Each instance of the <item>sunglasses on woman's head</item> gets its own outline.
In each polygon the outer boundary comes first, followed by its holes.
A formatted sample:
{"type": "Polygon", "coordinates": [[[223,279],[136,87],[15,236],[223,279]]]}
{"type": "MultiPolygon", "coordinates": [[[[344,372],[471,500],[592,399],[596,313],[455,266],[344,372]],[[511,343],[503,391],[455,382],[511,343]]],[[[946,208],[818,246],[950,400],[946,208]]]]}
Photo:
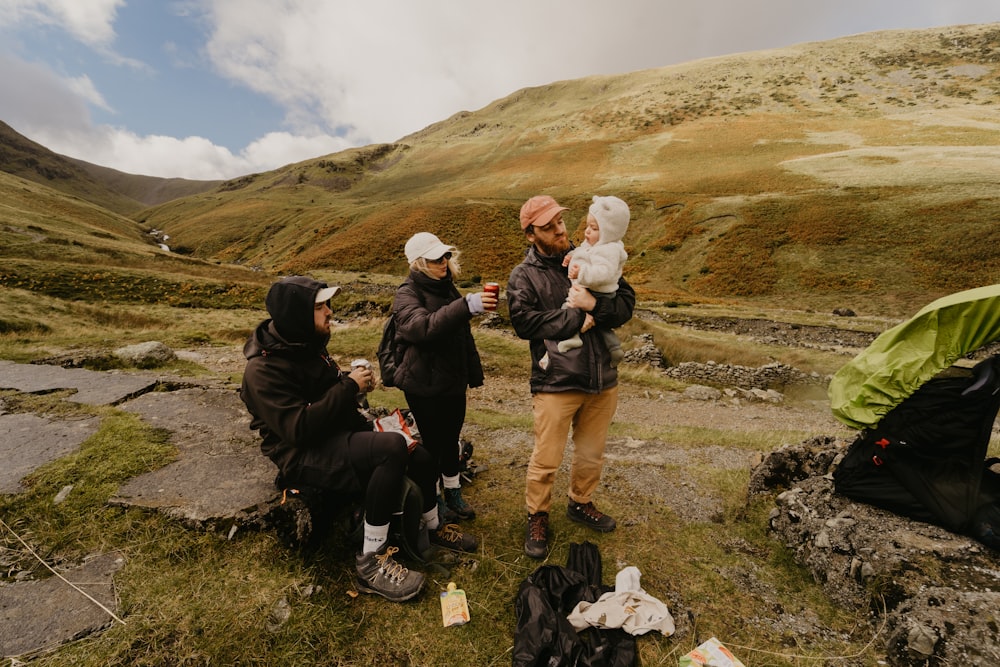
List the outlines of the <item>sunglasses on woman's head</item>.
{"type": "Polygon", "coordinates": [[[426,262],[434,264],[438,264],[451,259],[452,257],[452,252],[447,252],[440,257],[436,259],[427,259],[426,262]]]}

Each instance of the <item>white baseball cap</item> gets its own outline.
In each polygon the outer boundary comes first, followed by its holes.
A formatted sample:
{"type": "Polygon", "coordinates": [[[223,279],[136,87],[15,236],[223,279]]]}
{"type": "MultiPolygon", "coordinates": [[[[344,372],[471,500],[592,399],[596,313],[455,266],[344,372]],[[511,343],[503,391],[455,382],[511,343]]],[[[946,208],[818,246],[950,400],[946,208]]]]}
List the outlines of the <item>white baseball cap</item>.
{"type": "Polygon", "coordinates": [[[342,289],[338,286],[322,287],[317,293],[315,299],[315,303],[323,303],[329,300],[338,294],[342,289]]]}
{"type": "Polygon", "coordinates": [[[411,264],[419,258],[436,260],[443,256],[446,252],[456,253],[457,249],[453,246],[450,246],[443,243],[433,234],[428,232],[421,232],[414,235],[406,242],[404,250],[407,260],[411,264]]]}

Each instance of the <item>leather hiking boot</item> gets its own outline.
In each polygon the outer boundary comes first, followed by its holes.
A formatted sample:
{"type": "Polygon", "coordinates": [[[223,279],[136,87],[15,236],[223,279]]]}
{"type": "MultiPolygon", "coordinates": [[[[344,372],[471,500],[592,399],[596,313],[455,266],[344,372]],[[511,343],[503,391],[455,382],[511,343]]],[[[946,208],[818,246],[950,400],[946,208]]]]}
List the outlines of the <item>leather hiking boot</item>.
{"type": "Polygon", "coordinates": [[[391,556],[398,551],[397,547],[384,545],[377,552],[356,555],[357,588],[362,592],[380,595],[391,601],[399,602],[411,599],[419,593],[425,583],[423,574],[411,571],[396,562],[391,556]]]}
{"type": "Polygon", "coordinates": [[[462,532],[456,524],[445,524],[436,529],[429,530],[429,539],[432,544],[441,547],[454,550],[468,552],[473,552],[477,549],[478,543],[475,537],[462,532]]]}
{"type": "Polygon", "coordinates": [[[461,488],[452,489],[444,488],[443,493],[446,506],[461,520],[470,520],[475,518],[476,514],[474,510],[463,498],[461,488]]]}
{"type": "Polygon", "coordinates": [[[538,512],[528,515],[528,520],[524,548],[525,554],[532,558],[541,559],[546,557],[548,550],[549,528],[549,517],[547,512],[538,512]]]}
{"type": "Polygon", "coordinates": [[[576,522],[582,524],[599,532],[610,532],[616,529],[616,521],[611,517],[603,513],[596,508],[592,502],[584,503],[578,503],[570,501],[567,511],[567,517],[576,522]]]}

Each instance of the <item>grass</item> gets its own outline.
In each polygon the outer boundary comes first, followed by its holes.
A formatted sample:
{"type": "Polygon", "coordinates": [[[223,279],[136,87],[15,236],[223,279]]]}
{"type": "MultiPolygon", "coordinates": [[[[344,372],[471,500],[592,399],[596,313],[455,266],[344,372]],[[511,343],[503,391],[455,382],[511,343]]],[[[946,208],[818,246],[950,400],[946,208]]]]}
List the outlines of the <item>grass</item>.
{"type": "MultiPolygon", "coordinates": [[[[273,532],[239,531],[232,539],[188,529],[156,513],[107,505],[122,480],[166,464],[175,454],[162,433],[122,410],[69,404],[58,394],[31,396],[1,392],[4,409],[67,417],[99,417],[102,427],[78,451],[31,474],[25,493],[0,497],[0,517],[50,563],[64,566],[92,553],[122,552],[126,565],[115,577],[123,624],[113,623],[105,631],[32,657],[38,665],[441,665],[497,665],[510,663],[515,621],[513,606],[519,584],[541,564],[523,556],[522,484],[530,448],[531,415],[498,407],[469,410],[467,427],[512,435],[502,451],[478,448],[476,459],[490,466],[466,490],[480,515],[471,526],[482,546],[453,567],[450,578],[468,593],[473,621],[465,626],[442,629],[437,595],[448,579],[432,574],[424,596],[408,604],[392,604],[372,596],[352,597],[352,552],[343,527],[335,527],[319,551],[291,551],[273,532]],[[74,489],[64,504],[51,503],[54,495],[71,483],[74,489]]],[[[825,656],[859,653],[872,663],[878,656],[867,647],[873,631],[865,619],[830,604],[821,589],[767,532],[768,501],[746,502],[747,471],[698,466],[682,472],[723,504],[708,521],[682,522],[667,506],[636,491],[630,480],[634,464],[609,464],[601,494],[603,507],[623,521],[618,531],[598,537],[554,512],[551,564],[565,564],[570,543],[599,542],[607,583],[620,568],[632,564],[642,571],[644,588],[666,603],[683,631],[672,637],[649,635],[638,638],[641,665],[668,665],[709,636],[718,636],[749,665],[803,665],[825,656]],[[786,612],[814,615],[830,632],[805,646],[782,624],[786,612]]],[[[32,329],[0,336],[0,357],[29,360],[74,343],[106,347],[155,335],[171,344],[233,345],[263,316],[262,311],[116,304],[105,307],[5,289],[0,298],[33,321],[48,313],[46,331],[32,329]]],[[[695,449],[710,444],[761,453],[811,435],[789,431],[734,432],[719,428],[663,427],[616,421],[611,436],[653,439],[695,449]]],[[[490,377],[522,381],[526,372],[527,345],[504,330],[476,330],[477,341],[490,377]]],[[[378,316],[335,328],[330,345],[341,357],[373,356],[382,323],[378,316]]],[[[9,567],[44,577],[44,571],[7,530],[0,540],[9,567]]],[[[675,391],[682,386],[651,370],[626,367],[621,380],[654,391],[675,391]]],[[[745,344],[715,335],[711,353],[746,360],[745,344]]],[[[376,391],[370,398],[374,405],[399,405],[398,391],[376,391]]],[[[643,472],[670,478],[680,472],[668,465],[643,465],[643,472]]],[[[566,474],[557,476],[555,498],[566,497],[566,474]]],[[[205,372],[188,366],[181,373],[205,372]]]]}

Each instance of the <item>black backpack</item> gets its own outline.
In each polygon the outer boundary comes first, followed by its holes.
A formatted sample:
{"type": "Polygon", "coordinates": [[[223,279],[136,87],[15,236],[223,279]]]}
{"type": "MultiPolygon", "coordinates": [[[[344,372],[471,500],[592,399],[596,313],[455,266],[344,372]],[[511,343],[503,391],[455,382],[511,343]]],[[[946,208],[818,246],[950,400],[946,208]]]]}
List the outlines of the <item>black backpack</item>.
{"type": "MultiPolygon", "coordinates": [[[[389,316],[384,325],[381,339],[376,354],[383,386],[388,387],[395,387],[395,374],[402,361],[406,346],[405,342],[397,338],[397,330],[394,311],[389,316]]],[[[420,292],[417,288],[415,292],[420,303],[424,303],[420,292]]]]}
{"type": "Polygon", "coordinates": [[[395,373],[402,360],[403,346],[396,339],[396,325],[394,313],[390,313],[389,317],[385,323],[381,339],[376,354],[379,366],[382,383],[385,387],[395,387],[394,381],[395,373]]]}
{"type": "Polygon", "coordinates": [[[992,547],[1000,549],[1000,476],[989,468],[997,461],[986,458],[993,425],[1000,406],[1000,354],[979,362],[973,369],[953,368],[928,381],[891,410],[871,429],[863,431],[851,445],[833,475],[836,491],[853,499],[976,538],[992,547]]]}

